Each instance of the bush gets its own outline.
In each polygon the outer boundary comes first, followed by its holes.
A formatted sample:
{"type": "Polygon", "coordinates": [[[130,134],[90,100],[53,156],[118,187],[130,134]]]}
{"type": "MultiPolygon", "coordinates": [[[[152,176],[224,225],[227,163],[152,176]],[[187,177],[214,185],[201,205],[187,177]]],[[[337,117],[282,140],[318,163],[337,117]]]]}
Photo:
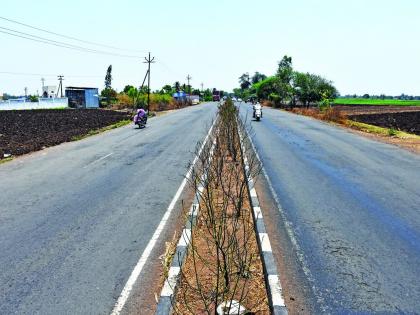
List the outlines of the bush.
{"type": "Polygon", "coordinates": [[[396,136],[397,134],[397,130],[395,128],[392,128],[388,129],[388,135],[391,136],[396,136]]]}

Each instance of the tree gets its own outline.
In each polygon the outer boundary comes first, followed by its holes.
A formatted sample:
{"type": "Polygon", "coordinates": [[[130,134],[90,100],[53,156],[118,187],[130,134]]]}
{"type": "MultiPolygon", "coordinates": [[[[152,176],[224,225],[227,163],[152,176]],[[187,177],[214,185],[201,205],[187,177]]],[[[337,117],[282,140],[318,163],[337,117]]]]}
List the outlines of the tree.
{"type": "Polygon", "coordinates": [[[274,76],[267,78],[266,79],[255,84],[253,86],[256,90],[256,94],[259,99],[263,99],[268,100],[271,93],[272,94],[276,94],[278,90],[278,78],[274,76]]]}
{"type": "Polygon", "coordinates": [[[173,89],[170,85],[166,85],[162,87],[163,92],[166,94],[172,94],[173,90],[173,89]]]}
{"type": "Polygon", "coordinates": [[[318,75],[307,73],[293,72],[293,83],[294,93],[301,103],[307,107],[311,104],[318,103],[322,101],[326,102],[330,102],[337,97],[338,93],[332,82],[318,75]]]}
{"type": "Polygon", "coordinates": [[[244,73],[239,77],[239,81],[240,87],[242,90],[246,90],[247,89],[251,86],[250,77],[249,73],[244,73]]]}
{"type": "Polygon", "coordinates": [[[140,94],[138,89],[134,87],[132,87],[128,90],[127,94],[132,100],[133,104],[133,108],[135,108],[137,104],[140,94]]]}
{"type": "Polygon", "coordinates": [[[112,82],[112,65],[109,65],[109,66],[106,73],[105,80],[105,88],[102,92],[102,94],[106,97],[107,103],[108,107],[109,106],[111,102],[111,98],[113,94],[117,94],[112,92],[116,92],[114,91],[111,86],[112,82]]]}
{"type": "Polygon", "coordinates": [[[286,84],[290,84],[290,82],[292,78],[293,73],[292,62],[292,57],[288,57],[286,54],[279,63],[278,66],[277,75],[281,82],[281,83],[286,84]]]}
{"type": "Polygon", "coordinates": [[[174,85],[174,88],[176,92],[179,92],[180,90],[180,82],[178,81],[176,81],[174,85]]]}
{"type": "Polygon", "coordinates": [[[252,84],[255,84],[266,79],[267,77],[267,76],[261,73],[257,72],[254,72],[256,73],[252,76],[251,80],[252,84]]]}
{"type": "Polygon", "coordinates": [[[130,89],[134,87],[131,85],[126,85],[123,90],[123,91],[126,95],[130,89]]]}
{"type": "Polygon", "coordinates": [[[278,79],[277,94],[279,97],[280,102],[284,102],[285,100],[293,97],[294,90],[291,84],[292,76],[293,78],[292,58],[286,55],[285,55],[279,63],[277,72],[276,76],[278,79]]]}

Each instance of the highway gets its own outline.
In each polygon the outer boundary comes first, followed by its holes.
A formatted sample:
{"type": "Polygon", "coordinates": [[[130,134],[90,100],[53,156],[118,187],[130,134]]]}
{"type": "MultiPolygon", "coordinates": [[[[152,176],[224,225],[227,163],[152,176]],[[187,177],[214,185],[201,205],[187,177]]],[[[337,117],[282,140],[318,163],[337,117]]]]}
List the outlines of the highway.
{"type": "Polygon", "coordinates": [[[420,162],[419,156],[394,146],[374,141],[320,121],[274,109],[264,108],[262,122],[250,121],[253,106],[242,104],[241,109],[242,118],[248,117],[248,124],[252,125],[254,137],[253,141],[280,206],[281,215],[273,225],[279,229],[286,226],[298,259],[298,268],[310,284],[312,293],[307,297],[316,313],[338,314],[395,313],[418,314],[420,307],[420,162]]]}
{"type": "Polygon", "coordinates": [[[188,164],[192,160],[197,141],[203,140],[217,109],[215,102],[183,109],[149,120],[147,128],[138,131],[131,125],[78,141],[64,144],[18,158],[0,166],[0,314],[110,314],[119,295],[183,180],[188,164]]]}
{"type": "MultiPolygon", "coordinates": [[[[215,102],[175,111],[149,120],[146,130],[137,130],[131,125],[74,142],[64,144],[18,158],[0,166],[0,314],[110,314],[118,298],[178,189],[182,181],[198,141],[203,140],[217,109],[215,102]]],[[[346,130],[310,118],[264,107],[262,122],[250,121],[252,106],[241,104],[241,115],[253,129],[253,142],[262,161],[268,179],[264,188],[274,193],[280,204],[274,210],[282,215],[270,217],[269,222],[279,236],[286,234],[280,229],[286,229],[296,261],[288,260],[310,285],[310,292],[304,297],[314,314],[406,313],[415,315],[420,308],[420,157],[394,146],[367,139],[346,130]]],[[[153,306],[146,312],[144,303],[155,304],[151,297],[138,297],[143,291],[152,295],[159,277],[151,265],[160,263],[158,258],[165,244],[161,244],[152,251],[133,291],[134,296],[123,313],[153,314],[153,306]]],[[[171,222],[181,215],[178,208],[170,218],[171,222]]],[[[166,234],[173,235],[172,227],[166,227],[166,234]]],[[[294,275],[282,274],[286,278],[294,275]]]]}

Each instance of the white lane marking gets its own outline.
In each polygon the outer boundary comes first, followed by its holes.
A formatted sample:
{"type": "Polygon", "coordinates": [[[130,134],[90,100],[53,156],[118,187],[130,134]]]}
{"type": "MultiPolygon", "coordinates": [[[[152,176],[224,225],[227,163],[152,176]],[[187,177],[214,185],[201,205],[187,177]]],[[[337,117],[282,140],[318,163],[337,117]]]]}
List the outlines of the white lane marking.
{"type": "Polygon", "coordinates": [[[253,207],[254,212],[254,216],[256,220],[258,219],[262,219],[263,217],[262,212],[260,207],[253,207]]]}
{"type": "Polygon", "coordinates": [[[189,179],[192,173],[194,167],[208,139],[215,124],[216,120],[215,120],[210,128],[208,133],[206,137],[201,146],[197,156],[195,157],[191,166],[173,198],[159,224],[152,237],[149,241],[139,260],[134,268],[117,301],[110,315],[119,315],[128,299],[129,296],[143,268],[155,245],[168,220],[173,209],[189,179]]]}
{"type": "Polygon", "coordinates": [[[263,252],[272,252],[272,248],[270,243],[269,238],[267,233],[259,233],[259,235],[261,246],[263,252]]]}
{"type": "Polygon", "coordinates": [[[197,216],[199,209],[199,204],[197,203],[193,203],[191,207],[189,212],[189,216],[195,217],[196,216],[197,216]]]}
{"type": "Polygon", "coordinates": [[[282,296],[282,290],[279,279],[278,275],[268,275],[268,280],[270,288],[272,299],[273,306],[285,306],[285,302],[282,296]]]}
{"type": "Polygon", "coordinates": [[[178,274],[180,273],[180,267],[171,267],[169,270],[167,279],[165,281],[163,288],[161,292],[161,296],[171,297],[174,292],[174,289],[176,285],[177,281],[178,274]]]}
{"type": "Polygon", "coordinates": [[[184,246],[182,247],[188,246],[189,243],[191,238],[191,230],[189,229],[184,229],[182,233],[180,240],[179,238],[178,246],[184,246]]]}
{"type": "Polygon", "coordinates": [[[102,157],[97,159],[90,163],[84,166],[83,168],[86,168],[95,164],[109,157],[115,153],[110,153],[102,157]]]}
{"type": "Polygon", "coordinates": [[[252,188],[250,192],[251,197],[257,197],[257,194],[255,188],[252,188]]]}

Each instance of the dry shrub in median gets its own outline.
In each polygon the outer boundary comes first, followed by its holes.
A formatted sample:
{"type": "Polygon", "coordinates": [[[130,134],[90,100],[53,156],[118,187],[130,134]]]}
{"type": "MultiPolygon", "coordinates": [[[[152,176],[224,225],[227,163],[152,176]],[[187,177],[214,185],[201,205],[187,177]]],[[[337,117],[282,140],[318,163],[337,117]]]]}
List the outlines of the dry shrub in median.
{"type": "Polygon", "coordinates": [[[184,264],[181,269],[181,276],[173,305],[175,314],[215,314],[216,307],[224,301],[235,300],[240,302],[247,310],[257,314],[269,314],[269,308],[264,279],[263,270],[258,248],[247,185],[248,177],[257,175],[260,170],[260,166],[255,156],[250,155],[249,160],[250,169],[245,172],[242,161],[242,153],[238,131],[238,113],[236,107],[229,101],[219,109],[219,117],[213,133],[210,138],[209,145],[204,148],[196,167],[191,177],[191,184],[197,193],[201,195],[200,209],[196,224],[193,229],[187,256],[184,264]],[[204,185],[204,191],[199,192],[197,188],[204,185]]]}

